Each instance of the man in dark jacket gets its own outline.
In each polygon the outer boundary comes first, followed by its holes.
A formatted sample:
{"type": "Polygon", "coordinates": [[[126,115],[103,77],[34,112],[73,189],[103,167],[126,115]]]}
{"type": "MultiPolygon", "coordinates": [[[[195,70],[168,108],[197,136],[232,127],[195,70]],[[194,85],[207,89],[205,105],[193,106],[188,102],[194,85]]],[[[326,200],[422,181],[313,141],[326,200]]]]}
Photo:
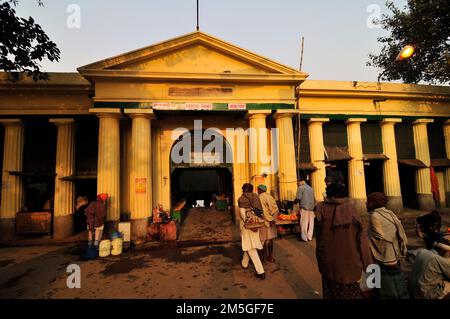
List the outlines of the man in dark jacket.
{"type": "Polygon", "coordinates": [[[89,204],[89,205],[86,209],[87,220],[88,234],[88,244],[90,247],[93,243],[97,248],[102,237],[106,215],[106,206],[107,194],[98,194],[96,200],[89,204]]]}
{"type": "Polygon", "coordinates": [[[359,282],[363,271],[372,263],[372,259],[369,249],[367,235],[363,228],[360,217],[355,208],[346,196],[345,185],[338,183],[331,183],[327,188],[327,198],[316,206],[317,228],[318,232],[317,237],[316,255],[318,263],[319,270],[322,276],[323,296],[326,299],[355,299],[362,298],[359,282]]]}

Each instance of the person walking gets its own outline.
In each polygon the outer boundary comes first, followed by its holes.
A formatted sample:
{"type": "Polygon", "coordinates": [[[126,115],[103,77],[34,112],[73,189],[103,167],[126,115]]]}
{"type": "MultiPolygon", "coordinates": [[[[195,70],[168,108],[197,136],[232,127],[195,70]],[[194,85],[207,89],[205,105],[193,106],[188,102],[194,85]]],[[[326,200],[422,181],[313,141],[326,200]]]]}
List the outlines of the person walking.
{"type": "MultiPolygon", "coordinates": [[[[256,211],[263,211],[262,205],[258,195],[253,192],[253,185],[249,183],[245,183],[242,188],[243,193],[238,200],[238,204],[240,215],[241,244],[243,252],[243,256],[241,261],[241,265],[244,270],[248,269],[250,258],[255,268],[256,272],[255,276],[260,279],[265,279],[265,274],[263,266],[259,256],[258,251],[264,249],[261,242],[258,228],[248,228],[249,219],[254,218],[256,211]]],[[[265,227],[263,223],[261,227],[265,227]]]]}
{"type": "Polygon", "coordinates": [[[317,235],[316,256],[319,270],[322,276],[323,296],[324,299],[362,299],[362,295],[359,282],[363,273],[372,262],[367,240],[367,234],[364,230],[357,210],[346,196],[345,185],[333,182],[327,188],[327,198],[322,202],[318,203],[316,207],[317,235]]]}
{"type": "Polygon", "coordinates": [[[257,190],[262,205],[265,223],[265,227],[260,228],[260,238],[263,245],[263,262],[266,260],[273,263],[275,260],[273,257],[273,239],[277,237],[277,230],[275,225],[275,221],[277,217],[278,212],[278,207],[275,199],[271,195],[267,193],[267,186],[262,184],[258,186],[257,190]]]}
{"type": "Polygon", "coordinates": [[[311,241],[313,236],[314,228],[314,219],[315,217],[314,212],[315,202],[313,190],[306,182],[301,176],[297,182],[298,188],[295,202],[299,203],[300,209],[300,224],[301,234],[299,240],[307,241],[311,241]]]}
{"type": "Polygon", "coordinates": [[[379,299],[409,299],[409,295],[405,279],[400,268],[400,262],[406,258],[407,252],[407,238],[402,223],[394,213],[385,207],[388,200],[386,196],[380,192],[375,192],[368,195],[367,200],[367,208],[370,216],[369,223],[369,246],[374,260],[380,266],[381,272],[381,278],[380,287],[375,290],[379,299]]]}

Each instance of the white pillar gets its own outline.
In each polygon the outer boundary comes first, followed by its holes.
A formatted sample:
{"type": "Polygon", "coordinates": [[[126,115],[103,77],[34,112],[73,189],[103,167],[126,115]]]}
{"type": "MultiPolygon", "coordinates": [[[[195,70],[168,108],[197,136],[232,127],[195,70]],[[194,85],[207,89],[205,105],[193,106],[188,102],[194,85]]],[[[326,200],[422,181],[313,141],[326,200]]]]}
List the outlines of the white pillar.
{"type": "Polygon", "coordinates": [[[56,239],[63,239],[68,237],[73,234],[74,192],[74,185],[73,181],[61,180],[62,176],[63,178],[74,174],[75,155],[75,124],[73,119],[62,119],[50,119],[50,122],[55,124],[57,127],[56,165],[55,169],[56,173],[55,182],[54,207],[54,224],[53,237],[56,239]]]}
{"type": "Polygon", "coordinates": [[[311,118],[308,122],[309,141],[310,147],[310,156],[312,164],[318,169],[311,173],[311,179],[312,187],[314,191],[315,201],[323,201],[324,198],[323,195],[326,189],[325,179],[326,175],[325,162],[325,150],[323,136],[323,124],[330,120],[327,118],[311,118]]]}
{"type": "Polygon", "coordinates": [[[267,133],[266,120],[266,116],[272,112],[269,110],[248,111],[249,127],[250,131],[249,140],[249,150],[250,172],[251,183],[255,186],[255,190],[260,182],[264,181],[268,188],[269,192],[272,185],[271,185],[269,176],[265,178],[260,177],[265,174],[269,175],[271,173],[271,161],[266,163],[266,158],[264,158],[268,153],[268,134],[263,133],[267,133]]]}
{"type": "Polygon", "coordinates": [[[294,200],[296,196],[297,186],[297,172],[295,156],[294,134],[293,131],[292,119],[293,115],[299,113],[295,110],[279,110],[275,113],[274,117],[276,121],[276,126],[278,130],[278,152],[279,156],[278,167],[278,172],[279,194],[280,200],[294,200]]]}
{"type": "Polygon", "coordinates": [[[1,200],[0,211],[0,240],[4,241],[8,241],[13,239],[15,235],[15,218],[17,213],[21,210],[23,203],[23,189],[21,177],[16,175],[10,175],[10,172],[18,172],[22,171],[23,157],[24,133],[24,127],[22,121],[18,119],[3,119],[1,122],[5,129],[4,134],[4,148],[3,157],[2,180],[1,200]]]}
{"type": "Polygon", "coordinates": [[[367,211],[365,203],[366,203],[366,195],[365,178],[362,147],[361,130],[361,123],[366,122],[366,118],[351,118],[346,121],[347,127],[347,135],[349,155],[353,158],[348,161],[348,183],[349,197],[353,199],[356,206],[359,212],[362,213],[367,211]]]}
{"type": "Polygon", "coordinates": [[[389,158],[383,162],[383,174],[384,192],[389,200],[387,206],[391,210],[396,213],[400,213],[403,209],[403,205],[400,182],[395,135],[395,130],[394,128],[395,124],[403,121],[399,118],[387,118],[380,121],[382,139],[383,151],[384,155],[389,158]]]}
{"type": "Polygon", "coordinates": [[[107,233],[117,230],[119,219],[120,221],[120,132],[120,128],[119,121],[121,117],[121,109],[95,108],[90,110],[91,113],[95,113],[99,119],[98,163],[97,184],[97,193],[107,193],[109,197],[107,203],[107,216],[105,225],[107,233]]]}
{"type": "Polygon", "coordinates": [[[431,163],[429,149],[427,128],[427,124],[434,121],[430,119],[419,119],[413,122],[413,126],[414,142],[416,159],[420,160],[428,167],[424,168],[418,168],[416,171],[416,188],[418,207],[421,210],[433,210],[435,207],[435,203],[431,189],[430,167],[431,163]]]}
{"type": "Polygon", "coordinates": [[[145,241],[147,233],[148,219],[151,215],[152,211],[152,173],[151,150],[151,121],[153,117],[153,110],[143,109],[126,109],[125,113],[129,115],[132,119],[131,166],[131,183],[130,181],[131,196],[135,198],[132,202],[131,213],[131,239],[136,242],[140,242],[145,241]]]}

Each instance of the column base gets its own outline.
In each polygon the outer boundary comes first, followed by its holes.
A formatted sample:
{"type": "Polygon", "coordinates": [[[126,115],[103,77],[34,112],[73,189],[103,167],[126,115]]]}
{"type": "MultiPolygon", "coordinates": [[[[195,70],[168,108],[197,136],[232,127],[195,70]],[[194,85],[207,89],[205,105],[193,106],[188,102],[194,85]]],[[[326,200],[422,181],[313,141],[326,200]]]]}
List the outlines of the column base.
{"type": "Polygon", "coordinates": [[[4,242],[8,242],[12,241],[15,237],[15,218],[7,218],[3,219],[0,219],[0,241],[4,242]]]}
{"type": "Polygon", "coordinates": [[[131,219],[131,233],[130,237],[131,241],[135,243],[136,244],[140,244],[146,241],[147,236],[148,222],[148,218],[145,218],[141,219],[131,219]]]}
{"type": "Polygon", "coordinates": [[[397,214],[401,213],[403,210],[403,201],[402,196],[387,196],[388,200],[388,202],[386,206],[386,208],[397,214]]]}
{"type": "Polygon", "coordinates": [[[419,210],[430,211],[434,210],[436,207],[436,205],[432,194],[417,194],[417,198],[418,208],[419,210]]]}
{"type": "Polygon", "coordinates": [[[58,216],[54,217],[53,228],[53,237],[55,240],[59,240],[66,239],[71,236],[73,235],[73,229],[74,225],[73,214],[69,214],[71,215],[62,216],[58,216]]]}
{"type": "Polygon", "coordinates": [[[119,222],[117,219],[116,221],[106,220],[104,226],[103,236],[110,238],[113,232],[117,232],[118,230],[118,226],[119,222]]]}
{"type": "Polygon", "coordinates": [[[366,201],[368,200],[365,198],[351,198],[351,200],[355,207],[357,211],[360,215],[366,214],[367,212],[366,201]]]}

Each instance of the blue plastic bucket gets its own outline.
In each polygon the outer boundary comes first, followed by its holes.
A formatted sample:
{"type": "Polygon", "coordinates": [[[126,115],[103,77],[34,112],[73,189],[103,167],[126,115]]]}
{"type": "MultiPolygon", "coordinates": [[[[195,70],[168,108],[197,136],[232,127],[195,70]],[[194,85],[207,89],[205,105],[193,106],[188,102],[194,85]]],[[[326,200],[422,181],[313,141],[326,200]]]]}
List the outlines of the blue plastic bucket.
{"type": "Polygon", "coordinates": [[[113,240],[117,238],[121,238],[123,237],[121,233],[119,232],[113,232],[111,235],[111,240],[113,240]]]}

